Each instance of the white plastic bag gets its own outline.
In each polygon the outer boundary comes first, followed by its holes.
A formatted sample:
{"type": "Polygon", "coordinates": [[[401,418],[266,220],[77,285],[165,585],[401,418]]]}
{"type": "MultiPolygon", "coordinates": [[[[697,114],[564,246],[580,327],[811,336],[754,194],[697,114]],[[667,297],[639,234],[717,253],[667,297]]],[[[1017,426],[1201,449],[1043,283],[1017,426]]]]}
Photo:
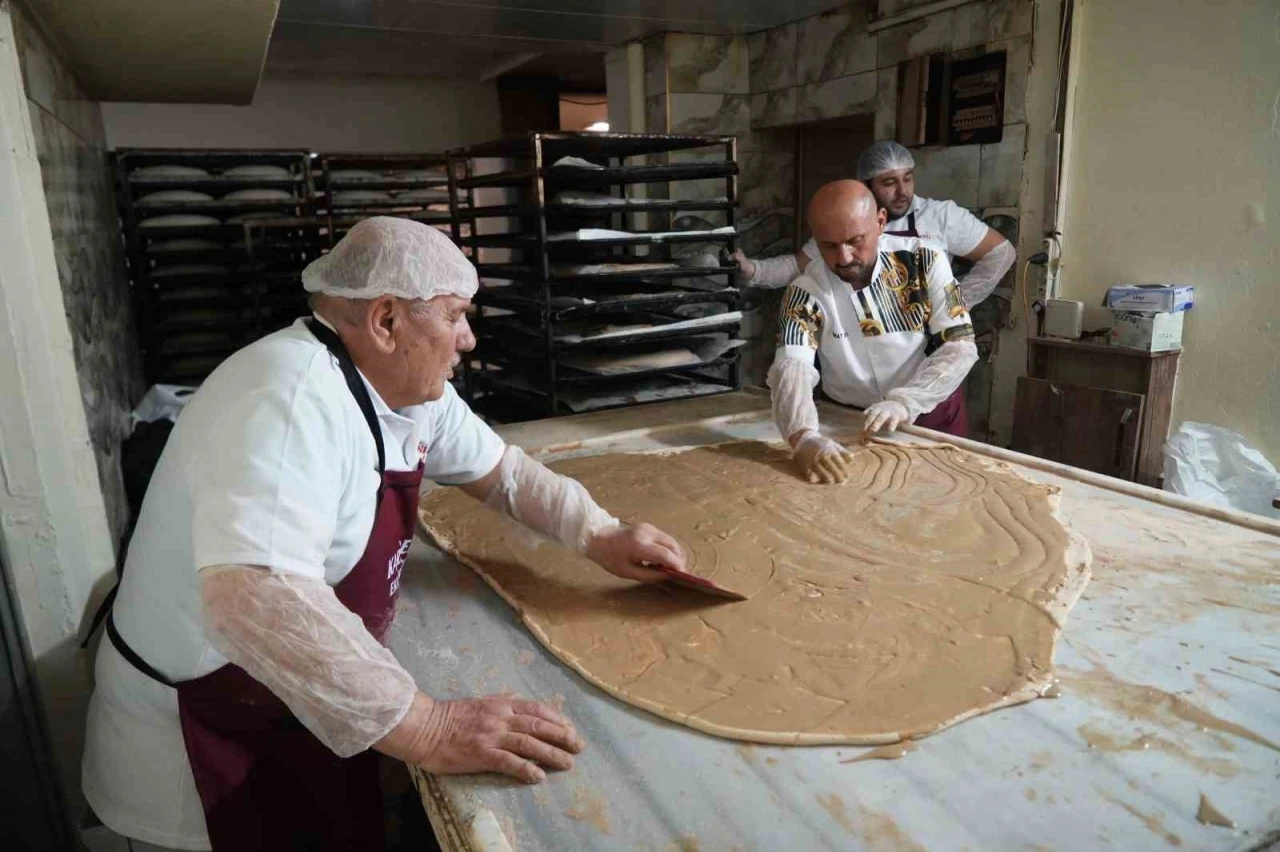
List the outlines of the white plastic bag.
{"type": "Polygon", "coordinates": [[[157,384],[152,386],[131,414],[131,426],[136,427],[138,423],[166,419],[176,422],[178,416],[196,390],[196,387],[167,384],[157,384]]]}
{"type": "Polygon", "coordinates": [[[1188,421],[1183,423],[1165,447],[1164,489],[1209,504],[1251,512],[1271,517],[1280,517],[1280,512],[1273,508],[1272,501],[1280,492],[1280,476],[1273,465],[1256,449],[1248,444],[1239,433],[1209,424],[1188,421]]]}

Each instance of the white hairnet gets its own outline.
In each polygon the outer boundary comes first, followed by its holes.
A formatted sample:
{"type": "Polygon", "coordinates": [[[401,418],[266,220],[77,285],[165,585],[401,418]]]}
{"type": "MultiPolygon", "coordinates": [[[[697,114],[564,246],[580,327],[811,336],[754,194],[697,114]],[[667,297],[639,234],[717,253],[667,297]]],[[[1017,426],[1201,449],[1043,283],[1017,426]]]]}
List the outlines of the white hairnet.
{"type": "Polygon", "coordinates": [[[360,221],[325,255],[312,262],[301,273],[305,290],[343,298],[368,299],[385,295],[426,300],[442,295],[452,295],[470,298],[477,292],[478,280],[474,266],[451,240],[436,228],[409,219],[379,216],[360,221]]]}
{"type": "Polygon", "coordinates": [[[857,179],[866,181],[888,171],[914,168],[915,164],[911,152],[905,147],[894,141],[886,140],[873,143],[860,154],[857,163],[857,179]]]}

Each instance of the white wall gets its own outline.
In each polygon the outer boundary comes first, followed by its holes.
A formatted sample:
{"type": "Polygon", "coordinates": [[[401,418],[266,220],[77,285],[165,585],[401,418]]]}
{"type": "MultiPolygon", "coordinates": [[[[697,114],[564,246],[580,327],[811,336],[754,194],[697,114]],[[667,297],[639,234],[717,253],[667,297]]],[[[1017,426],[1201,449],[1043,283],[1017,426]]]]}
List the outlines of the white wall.
{"type": "Polygon", "coordinates": [[[1109,285],[1127,282],[1178,281],[1196,286],[1196,305],[1187,317],[1172,421],[1204,420],[1242,432],[1274,462],[1280,463],[1280,190],[1280,50],[1275,3],[1233,0],[1210,4],[1191,0],[1083,0],[1078,69],[1066,186],[1062,296],[1096,306],[1109,285]]]}
{"type": "Polygon", "coordinates": [[[422,78],[376,78],[270,75],[263,78],[251,106],[133,103],[103,103],[102,110],[109,147],[246,148],[303,148],[323,152],[434,152],[496,138],[501,134],[496,86],[492,83],[422,78]]]}
{"type": "MultiPolygon", "coordinates": [[[[114,550],[77,373],[72,339],[55,252],[54,236],[32,121],[42,114],[42,103],[54,102],[63,115],[93,116],[95,103],[75,99],[75,86],[58,87],[69,78],[65,68],[34,37],[34,31],[16,7],[0,2],[0,259],[0,469],[0,554],[8,571],[22,621],[23,639],[32,657],[63,788],[74,805],[78,797],[80,747],[89,692],[89,658],[77,651],[77,636],[84,628],[94,601],[114,578],[114,550]],[[16,31],[31,81],[32,101],[22,77],[16,31]]],[[[62,201],[74,196],[74,177],[63,175],[62,201]]]]}

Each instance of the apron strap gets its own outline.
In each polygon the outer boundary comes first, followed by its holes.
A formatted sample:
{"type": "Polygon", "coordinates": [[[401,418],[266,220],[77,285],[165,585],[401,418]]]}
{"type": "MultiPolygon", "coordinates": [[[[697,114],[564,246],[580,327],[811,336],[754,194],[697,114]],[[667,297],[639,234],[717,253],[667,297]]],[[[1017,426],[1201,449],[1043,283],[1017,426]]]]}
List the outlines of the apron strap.
{"type": "Polygon", "coordinates": [[[93,616],[89,629],[79,646],[80,650],[85,650],[101,625],[108,619],[111,607],[119,591],[119,580],[117,580],[99,605],[93,616]]]}
{"type": "Polygon", "coordinates": [[[380,426],[366,387],[353,362],[348,351],[337,334],[313,317],[305,321],[308,328],[315,337],[326,346],[338,361],[348,387],[360,408],[375,441],[378,458],[378,472],[381,477],[385,472],[385,449],[380,426]]]}
{"type": "Polygon", "coordinates": [[[116,627],[112,612],[108,610],[106,618],[106,632],[109,639],[123,657],[127,660],[139,671],[162,684],[171,688],[176,688],[176,684],[149,664],[126,643],[120,635],[116,627]]]}
{"type": "Polygon", "coordinates": [[[891,236],[908,237],[918,238],[919,234],[916,228],[916,216],[914,212],[910,212],[907,217],[907,226],[905,230],[900,230],[894,231],[886,230],[884,233],[891,236]]]}

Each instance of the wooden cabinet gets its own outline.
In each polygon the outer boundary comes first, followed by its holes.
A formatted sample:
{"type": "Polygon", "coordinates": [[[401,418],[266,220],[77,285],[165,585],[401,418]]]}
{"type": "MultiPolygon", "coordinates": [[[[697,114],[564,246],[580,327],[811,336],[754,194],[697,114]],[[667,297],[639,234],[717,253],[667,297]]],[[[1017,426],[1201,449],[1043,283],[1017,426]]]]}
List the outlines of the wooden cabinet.
{"type": "Polygon", "coordinates": [[[1012,446],[1013,450],[1157,487],[1163,470],[1163,449],[1168,433],[1179,351],[1147,352],[1100,344],[1049,338],[1029,339],[1029,375],[1018,380],[1012,446]]]}

